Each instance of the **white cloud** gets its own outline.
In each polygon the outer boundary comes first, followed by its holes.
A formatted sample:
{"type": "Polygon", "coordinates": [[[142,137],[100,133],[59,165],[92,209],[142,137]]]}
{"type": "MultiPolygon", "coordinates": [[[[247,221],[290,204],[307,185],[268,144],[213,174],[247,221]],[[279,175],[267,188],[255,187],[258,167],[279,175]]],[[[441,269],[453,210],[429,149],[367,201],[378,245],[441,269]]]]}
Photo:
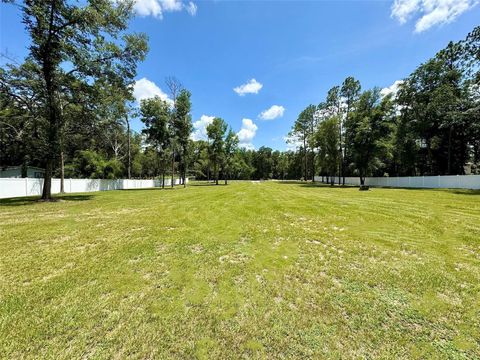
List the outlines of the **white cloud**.
{"type": "Polygon", "coordinates": [[[191,16],[195,16],[197,9],[197,5],[191,1],[188,4],[183,2],[183,0],[135,0],[134,6],[134,10],[138,15],[143,16],[152,16],[160,19],[163,17],[163,13],[168,12],[176,12],[184,10],[188,12],[191,16]]]}
{"type": "Polygon", "coordinates": [[[190,1],[186,7],[187,12],[192,16],[195,16],[197,11],[197,5],[194,3],[190,1]]]}
{"type": "Polygon", "coordinates": [[[133,8],[136,13],[141,16],[151,16],[159,18],[163,17],[162,16],[162,10],[157,0],[136,0],[133,8]]]}
{"type": "Polygon", "coordinates": [[[193,123],[193,131],[190,137],[191,139],[195,141],[202,140],[207,140],[207,132],[206,130],[207,126],[213,122],[214,116],[202,115],[201,118],[193,123]]]}
{"type": "MultiPolygon", "coordinates": [[[[391,86],[384,88],[380,91],[380,94],[382,98],[391,94],[392,94],[394,99],[398,96],[397,95],[399,88],[404,82],[403,80],[396,80],[391,86]]],[[[399,116],[403,107],[403,106],[396,103],[392,106],[394,106],[394,112],[399,116]]]]}
{"type": "Polygon", "coordinates": [[[254,147],[252,143],[252,141],[256,134],[258,127],[251,119],[245,118],[243,119],[242,120],[242,126],[240,130],[237,134],[239,141],[239,146],[242,147],[249,149],[253,149],[254,147]]]}
{"type": "Polygon", "coordinates": [[[383,97],[387,96],[387,95],[391,94],[395,97],[399,89],[399,86],[405,81],[401,80],[396,80],[391,86],[384,88],[380,91],[380,95],[383,97]]]}
{"type": "Polygon", "coordinates": [[[181,11],[183,7],[182,1],[180,0],[158,0],[161,5],[162,9],[167,12],[170,11],[170,12],[181,11]]]}
{"type": "Polygon", "coordinates": [[[436,25],[441,25],[453,22],[455,20],[464,12],[472,8],[479,3],[479,0],[395,0],[395,1],[391,9],[391,16],[397,19],[402,25],[417,14],[418,16],[415,26],[415,32],[419,33],[427,30],[436,25]]]}
{"type": "Polygon", "coordinates": [[[391,11],[391,16],[397,18],[400,23],[404,24],[412,15],[420,10],[420,6],[421,0],[396,0],[392,6],[391,11]]]}
{"type": "Polygon", "coordinates": [[[258,94],[258,93],[263,86],[264,85],[256,81],[253,77],[250,81],[233,89],[238,95],[243,96],[250,93],[254,94],[258,94]]]}
{"type": "Polygon", "coordinates": [[[133,95],[139,104],[141,100],[158,96],[163,100],[167,101],[168,103],[173,104],[173,100],[169,99],[167,94],[165,93],[153,82],[144,77],[144,78],[136,81],[133,87],[133,95]]]}
{"type": "Polygon", "coordinates": [[[266,120],[272,120],[283,116],[285,110],[284,106],[274,105],[268,109],[262,112],[259,116],[261,119],[266,120]]]}

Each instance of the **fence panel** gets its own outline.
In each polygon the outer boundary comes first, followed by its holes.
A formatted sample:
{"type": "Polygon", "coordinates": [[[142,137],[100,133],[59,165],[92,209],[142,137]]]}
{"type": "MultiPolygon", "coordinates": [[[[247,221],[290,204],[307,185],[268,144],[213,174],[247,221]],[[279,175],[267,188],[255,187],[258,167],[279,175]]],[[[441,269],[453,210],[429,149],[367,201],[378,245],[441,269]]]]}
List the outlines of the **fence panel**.
{"type": "Polygon", "coordinates": [[[0,198],[15,197],[26,196],[28,185],[25,181],[19,181],[19,179],[10,178],[2,179],[2,184],[0,187],[0,198]]]}
{"type": "MultiPolygon", "coordinates": [[[[364,184],[375,187],[389,187],[412,188],[446,188],[469,189],[480,189],[480,175],[447,175],[445,176],[427,176],[405,177],[367,177],[364,184]]],[[[345,184],[360,186],[360,181],[358,177],[345,177],[345,184]]],[[[316,176],[314,181],[322,182],[322,176],[316,176]]],[[[326,182],[326,177],[324,177],[324,182],[326,182]]]]}
{"type": "MultiPolygon", "coordinates": [[[[118,179],[114,180],[106,179],[64,179],[64,189],[66,193],[92,192],[125,189],[137,189],[158,187],[162,186],[162,180],[144,180],[118,179]]],[[[37,196],[41,195],[43,187],[43,179],[29,178],[0,178],[0,198],[5,198],[29,196],[37,196]]],[[[52,179],[52,193],[56,194],[60,192],[60,179],[52,179]]],[[[170,186],[172,179],[165,179],[165,186],[170,186]]],[[[176,178],[175,184],[181,184],[180,180],[176,178]]],[[[188,184],[188,177],[186,181],[188,184]]]]}

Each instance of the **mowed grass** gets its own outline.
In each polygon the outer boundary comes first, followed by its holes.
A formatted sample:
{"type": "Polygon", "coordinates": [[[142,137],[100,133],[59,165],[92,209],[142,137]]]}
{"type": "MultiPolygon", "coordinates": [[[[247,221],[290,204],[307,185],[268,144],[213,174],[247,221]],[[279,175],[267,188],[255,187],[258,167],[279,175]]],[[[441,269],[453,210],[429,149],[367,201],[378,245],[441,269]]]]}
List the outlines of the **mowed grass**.
{"type": "Polygon", "coordinates": [[[480,357],[480,191],[382,189],[360,192],[355,188],[333,188],[296,183],[263,182],[237,182],[227,186],[192,185],[186,189],[115,191],[64,196],[61,202],[43,203],[20,199],[0,201],[0,358],[70,359],[89,358],[179,358],[183,359],[294,358],[424,358],[471,359],[480,357]]]}

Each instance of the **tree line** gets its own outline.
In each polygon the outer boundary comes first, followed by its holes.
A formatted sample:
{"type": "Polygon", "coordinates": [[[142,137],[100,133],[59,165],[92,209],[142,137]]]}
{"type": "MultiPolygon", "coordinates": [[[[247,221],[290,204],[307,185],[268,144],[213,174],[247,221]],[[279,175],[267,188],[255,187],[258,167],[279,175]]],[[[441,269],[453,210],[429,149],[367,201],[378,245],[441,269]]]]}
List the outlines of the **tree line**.
{"type": "Polygon", "coordinates": [[[324,101],[317,105],[309,105],[299,115],[290,134],[293,139],[300,142],[303,159],[303,177],[307,179],[317,175],[324,175],[333,184],[338,176],[338,182],[344,184],[346,176],[359,176],[362,184],[366,176],[458,175],[467,172],[480,173],[480,27],[476,27],[463,41],[451,42],[431,59],[422,64],[404,80],[397,82],[398,89],[387,94],[378,88],[362,91],[360,82],[352,77],[346,78],[343,83],[330,89],[324,101]]]}
{"type": "MultiPolygon", "coordinates": [[[[289,141],[298,147],[296,151],[275,151],[265,146],[257,150],[236,149],[223,160],[221,151],[212,155],[211,143],[216,148],[221,142],[215,140],[208,131],[208,142],[199,141],[193,144],[192,168],[198,178],[211,178],[211,164],[221,164],[213,169],[213,178],[218,179],[218,168],[227,177],[239,179],[313,179],[320,174],[331,183],[345,184],[345,176],[358,176],[362,185],[367,176],[459,175],[467,173],[480,174],[480,27],[476,27],[464,40],[450,43],[433,57],[416,68],[406,79],[396,82],[395,87],[387,91],[377,88],[363,90],[359,81],[353,77],[347,77],[342,84],[332,87],[328,92],[325,99],[317,105],[309,104],[298,116],[289,134],[289,141]],[[228,168],[220,166],[228,158],[228,168]]],[[[225,133],[226,125],[220,133],[225,133]]]]}

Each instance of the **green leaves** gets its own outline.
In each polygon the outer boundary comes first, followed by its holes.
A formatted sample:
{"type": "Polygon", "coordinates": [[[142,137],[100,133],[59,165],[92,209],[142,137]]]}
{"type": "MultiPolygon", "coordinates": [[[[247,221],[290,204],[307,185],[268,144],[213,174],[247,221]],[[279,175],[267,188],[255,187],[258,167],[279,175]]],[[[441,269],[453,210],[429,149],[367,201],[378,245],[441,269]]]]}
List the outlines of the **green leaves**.
{"type": "Polygon", "coordinates": [[[463,174],[464,166],[469,160],[471,156],[471,150],[477,142],[474,127],[479,118],[471,115],[470,109],[478,107],[478,100],[470,97],[472,86],[475,81],[475,72],[479,67],[478,55],[471,52],[475,45],[475,35],[464,40],[456,43],[451,42],[433,58],[418,67],[406,80],[400,90],[397,100],[401,110],[401,127],[406,130],[403,135],[410,141],[399,143],[401,153],[405,153],[410,150],[408,143],[414,141],[420,141],[425,143],[425,150],[420,149],[415,152],[412,167],[418,167],[421,174],[463,174]]]}
{"type": "Polygon", "coordinates": [[[142,131],[146,136],[147,143],[151,145],[160,153],[165,151],[169,144],[170,135],[168,131],[168,124],[172,115],[172,111],[168,103],[157,96],[156,97],[142,100],[140,107],[140,118],[146,127],[142,131]]]}
{"type": "Polygon", "coordinates": [[[27,60],[35,71],[24,78],[34,82],[22,81],[21,87],[30,87],[30,92],[38,94],[35,104],[41,111],[37,113],[30,110],[38,125],[38,134],[44,145],[42,154],[45,164],[45,185],[42,196],[45,200],[50,198],[50,181],[57,157],[64,147],[66,138],[65,126],[74,119],[83,123],[85,128],[103,122],[103,115],[107,115],[108,120],[120,121],[127,111],[125,103],[131,100],[130,86],[136,74],[136,64],[144,58],[147,51],[147,37],[141,34],[125,34],[132,11],[132,1],[113,2],[109,0],[91,0],[81,3],[72,2],[64,0],[25,0],[20,7],[23,13],[23,22],[31,41],[29,48],[30,52],[27,60]],[[104,88],[111,90],[112,96],[105,96],[104,88]],[[103,101],[108,98],[113,101],[103,101]],[[100,94],[99,98],[93,96],[100,94]]]}

